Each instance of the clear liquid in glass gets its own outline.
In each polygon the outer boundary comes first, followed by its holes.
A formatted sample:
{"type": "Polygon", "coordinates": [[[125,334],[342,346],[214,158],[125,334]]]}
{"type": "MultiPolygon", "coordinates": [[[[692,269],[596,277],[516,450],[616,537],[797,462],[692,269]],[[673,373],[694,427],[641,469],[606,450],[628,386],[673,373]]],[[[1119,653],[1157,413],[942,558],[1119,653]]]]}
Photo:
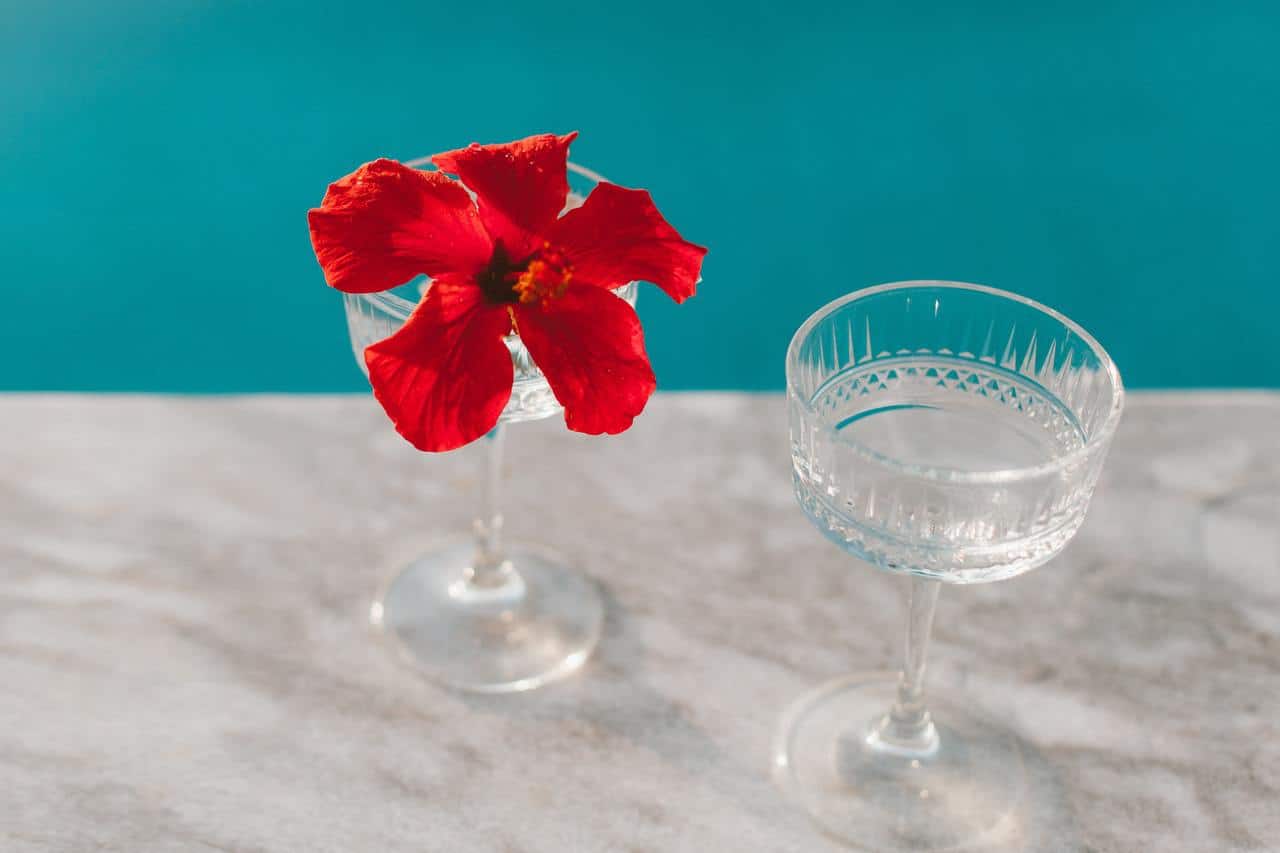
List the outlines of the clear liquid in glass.
{"type": "Polygon", "coordinates": [[[833,427],[839,441],[855,443],[905,465],[955,470],[962,472],[991,472],[1045,464],[1083,444],[1084,435],[1065,407],[1016,374],[1004,378],[999,395],[975,392],[971,383],[941,386],[938,379],[927,376],[928,366],[874,396],[874,406],[837,421],[833,427]],[[1040,419],[1030,418],[1018,403],[1029,400],[1053,409],[1055,417],[1040,419]]]}
{"type": "Polygon", "coordinates": [[[1008,484],[999,481],[1000,472],[1044,466],[1084,445],[1084,432],[1069,408],[1030,378],[993,365],[929,355],[904,357],[839,372],[822,384],[814,398],[824,415],[812,460],[814,479],[824,485],[803,496],[811,484],[801,482],[802,501],[830,538],[881,568],[933,576],[956,583],[989,581],[1018,574],[1046,561],[1068,541],[1082,519],[1088,496],[1072,489],[1073,481],[1056,473],[1008,484]],[[965,483],[969,475],[992,476],[991,483],[965,483]]]}

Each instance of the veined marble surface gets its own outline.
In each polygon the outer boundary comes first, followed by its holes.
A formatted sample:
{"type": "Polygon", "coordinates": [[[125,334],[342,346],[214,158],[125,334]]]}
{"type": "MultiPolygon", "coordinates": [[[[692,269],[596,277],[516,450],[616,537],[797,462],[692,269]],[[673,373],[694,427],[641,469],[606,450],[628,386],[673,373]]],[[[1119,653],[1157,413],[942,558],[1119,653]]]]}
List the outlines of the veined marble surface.
{"type": "MultiPolygon", "coordinates": [[[[791,498],[782,398],[765,394],[660,395],[630,433],[606,440],[568,434],[557,420],[514,426],[509,438],[508,530],[568,551],[608,589],[609,620],[599,652],[574,679],[528,694],[477,698],[434,687],[402,665],[365,621],[378,581],[433,538],[466,528],[480,464],[475,450],[424,458],[398,438],[369,397],[175,399],[159,397],[0,396],[0,850],[9,851],[603,851],[837,851],[782,799],[769,780],[769,749],[780,711],[807,688],[847,670],[895,667],[903,624],[903,582],[852,561],[811,530],[791,498]]],[[[1087,524],[1060,559],[1012,582],[943,590],[931,659],[931,687],[962,692],[1035,745],[1032,778],[1056,797],[1055,809],[1025,816],[997,849],[1036,851],[1280,851],[1280,396],[1260,394],[1133,395],[1087,524]]]]}

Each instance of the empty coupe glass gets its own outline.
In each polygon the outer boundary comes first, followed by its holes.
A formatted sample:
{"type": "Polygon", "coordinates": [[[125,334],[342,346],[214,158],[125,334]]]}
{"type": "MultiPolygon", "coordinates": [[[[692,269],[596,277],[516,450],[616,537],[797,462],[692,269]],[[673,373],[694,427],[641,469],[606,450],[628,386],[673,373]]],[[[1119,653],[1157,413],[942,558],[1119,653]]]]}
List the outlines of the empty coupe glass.
{"type": "Polygon", "coordinates": [[[1029,796],[1017,739],[956,702],[923,698],[925,658],[940,583],[965,584],[1005,579],[1037,567],[1056,555],[1076,533],[1083,520],[1124,403],[1120,375],[1108,355],[1088,333],[1058,312],[1011,293],[964,283],[921,281],[884,285],[852,293],[818,310],[794,335],[786,360],[790,437],[795,490],[802,508],[820,532],[849,553],[883,570],[912,576],[904,663],[900,674],[863,673],[835,680],[800,699],[785,714],[774,749],[775,779],[828,832],[869,850],[954,848],[979,842],[1011,815],[1020,797],[1029,796]]]}
{"type": "MultiPolygon", "coordinates": [[[[503,542],[499,497],[505,424],[554,416],[562,411],[547,382],[516,334],[506,338],[515,366],[513,392],[496,428],[482,441],[484,456],[479,505],[471,537],[449,541],[414,561],[393,579],[371,608],[371,620],[393,639],[411,662],[430,677],[454,687],[483,692],[510,692],[530,689],[574,672],[588,657],[599,639],[605,609],[597,586],[555,552],[535,545],[503,542]]],[[[344,295],[349,330],[356,361],[365,371],[364,349],[395,332],[406,320],[431,282],[423,276],[391,291],[344,295]]],[[[568,209],[580,206],[602,176],[570,162],[568,209]]],[[[634,306],[638,287],[633,282],[614,291],[634,306]]],[[[420,158],[405,165],[429,168],[430,158],[420,158]]]]}

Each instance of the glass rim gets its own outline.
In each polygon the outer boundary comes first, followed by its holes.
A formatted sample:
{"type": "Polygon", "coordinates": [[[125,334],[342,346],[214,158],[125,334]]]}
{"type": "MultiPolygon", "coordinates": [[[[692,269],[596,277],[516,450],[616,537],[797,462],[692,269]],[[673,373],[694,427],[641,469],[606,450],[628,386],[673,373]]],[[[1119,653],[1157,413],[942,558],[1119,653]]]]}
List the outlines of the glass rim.
{"type": "Polygon", "coordinates": [[[968,471],[941,466],[906,463],[879,452],[854,439],[846,442],[859,453],[886,467],[923,479],[959,483],[1006,483],[1032,478],[1070,467],[1107,444],[1118,426],[1123,409],[1125,393],[1119,370],[1109,354],[1095,338],[1077,323],[1051,307],[1019,294],[984,285],[956,281],[923,279],[885,283],[860,289],[836,298],[814,311],[794,333],[787,348],[785,367],[787,395],[800,402],[807,412],[816,412],[810,400],[800,393],[794,375],[799,362],[799,349],[817,325],[835,311],[853,302],[888,292],[912,289],[938,289],[976,292],[1024,305],[1055,320],[1081,339],[1098,358],[1112,385],[1113,391],[1109,410],[1103,422],[1080,446],[1050,460],[1035,465],[986,471],[968,471]]]}
{"type": "MultiPolygon", "coordinates": [[[[387,313],[402,321],[406,320],[417,306],[418,302],[412,302],[389,291],[375,292],[349,295],[371,302],[387,313]]],[[[607,181],[605,177],[594,171],[568,160],[566,164],[569,171],[599,183],[607,181]]],[[[403,162],[403,165],[413,168],[436,170],[432,162],[432,154],[403,162]]]]}

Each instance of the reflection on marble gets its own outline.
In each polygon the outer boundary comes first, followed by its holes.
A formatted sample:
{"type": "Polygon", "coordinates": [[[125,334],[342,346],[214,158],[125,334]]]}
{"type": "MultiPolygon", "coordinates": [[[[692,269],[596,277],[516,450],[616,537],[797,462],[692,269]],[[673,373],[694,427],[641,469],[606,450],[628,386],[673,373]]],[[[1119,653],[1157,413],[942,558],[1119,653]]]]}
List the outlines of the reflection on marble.
{"type": "MultiPolygon", "coordinates": [[[[780,397],[753,395],[661,395],[629,434],[609,440],[573,436],[552,421],[512,429],[508,528],[565,548],[608,587],[609,621],[599,654],[574,680],[528,695],[471,698],[434,687],[402,667],[364,623],[369,597],[383,575],[434,536],[464,528],[478,461],[472,452],[422,458],[395,436],[367,397],[200,399],[0,396],[0,850],[467,851],[818,851],[835,848],[772,788],[767,760],[778,713],[803,690],[844,670],[892,667],[902,622],[902,582],[853,563],[811,530],[792,501],[780,397]]],[[[943,591],[930,680],[1009,721],[1033,748],[1032,778],[1059,795],[1053,812],[1018,815],[993,849],[1037,851],[1280,851],[1280,396],[1216,394],[1133,397],[1090,517],[1076,543],[1046,568],[1001,584],[943,591]]]]}

